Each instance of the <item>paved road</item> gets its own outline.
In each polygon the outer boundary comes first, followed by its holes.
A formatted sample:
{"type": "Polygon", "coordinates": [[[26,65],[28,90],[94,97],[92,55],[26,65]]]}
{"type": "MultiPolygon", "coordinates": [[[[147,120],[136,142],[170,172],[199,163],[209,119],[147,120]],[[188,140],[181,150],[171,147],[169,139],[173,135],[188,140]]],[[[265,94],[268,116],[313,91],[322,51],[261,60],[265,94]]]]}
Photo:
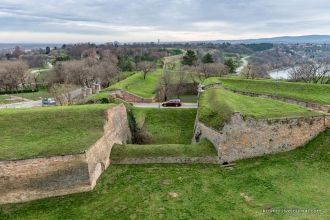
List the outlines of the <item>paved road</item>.
{"type": "Polygon", "coordinates": [[[146,108],[198,108],[197,103],[182,103],[184,104],[180,107],[163,107],[159,104],[161,103],[133,103],[132,102],[133,106],[137,107],[146,108]]]}
{"type": "Polygon", "coordinates": [[[42,104],[41,100],[36,100],[38,101],[27,101],[15,103],[7,104],[2,104],[0,105],[0,109],[3,108],[27,108],[38,107],[42,106],[42,104]]]}
{"type": "Polygon", "coordinates": [[[245,56],[247,57],[244,57],[240,60],[242,60],[242,65],[237,68],[236,71],[237,74],[240,74],[241,72],[244,68],[244,67],[248,65],[248,60],[246,60],[250,57],[249,56],[245,56]]]}

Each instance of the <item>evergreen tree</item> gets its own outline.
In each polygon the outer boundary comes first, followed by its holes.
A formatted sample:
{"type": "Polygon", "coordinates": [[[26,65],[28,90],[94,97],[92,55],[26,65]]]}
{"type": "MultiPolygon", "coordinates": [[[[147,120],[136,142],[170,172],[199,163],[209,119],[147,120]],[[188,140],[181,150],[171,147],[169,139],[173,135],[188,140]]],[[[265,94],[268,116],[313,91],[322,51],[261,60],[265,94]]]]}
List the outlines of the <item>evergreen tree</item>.
{"type": "Polygon", "coordinates": [[[229,60],[228,58],[225,62],[225,65],[229,67],[230,73],[235,73],[236,67],[236,65],[233,59],[231,57],[229,60]]]}
{"type": "Polygon", "coordinates": [[[192,65],[196,63],[197,59],[197,57],[194,51],[190,50],[188,50],[185,56],[183,56],[182,64],[191,66],[192,65]]]}
{"type": "Polygon", "coordinates": [[[205,63],[214,63],[213,57],[210,53],[206,53],[208,54],[204,55],[203,59],[202,57],[202,62],[205,63]]]}

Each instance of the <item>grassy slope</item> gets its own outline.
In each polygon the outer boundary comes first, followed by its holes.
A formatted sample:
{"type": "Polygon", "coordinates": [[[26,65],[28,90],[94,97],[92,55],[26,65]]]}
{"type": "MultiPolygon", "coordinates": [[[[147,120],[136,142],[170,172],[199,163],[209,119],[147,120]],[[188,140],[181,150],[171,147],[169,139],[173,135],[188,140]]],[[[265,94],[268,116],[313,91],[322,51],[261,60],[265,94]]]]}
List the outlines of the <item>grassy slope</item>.
{"type": "Polygon", "coordinates": [[[105,120],[105,116],[104,111],[112,106],[110,105],[81,105],[83,106],[62,107],[40,108],[16,110],[17,109],[8,109],[0,111],[0,125],[1,129],[0,142],[0,160],[7,159],[15,159],[28,158],[38,156],[60,155],[81,152],[91,146],[103,133],[103,127],[105,120]]]}
{"type": "Polygon", "coordinates": [[[35,100],[39,100],[45,97],[49,97],[51,96],[47,89],[40,89],[38,92],[26,93],[17,94],[17,96],[22,97],[28,99],[35,100]]]}
{"type": "Polygon", "coordinates": [[[213,144],[206,140],[202,140],[199,144],[194,145],[190,144],[175,144],[153,145],[117,145],[112,149],[111,156],[111,160],[116,160],[126,158],[133,158],[156,157],[196,157],[213,156],[217,155],[215,150],[213,144]]]}
{"type": "Polygon", "coordinates": [[[141,73],[137,73],[111,86],[107,89],[105,90],[120,89],[121,89],[132,93],[145,98],[151,98],[155,96],[155,92],[159,82],[159,80],[162,74],[162,69],[158,69],[155,71],[147,74],[147,76],[145,80],[143,78],[143,74],[141,73]]]}
{"type": "Polygon", "coordinates": [[[228,78],[219,78],[225,87],[241,91],[252,92],[262,94],[266,94],[277,95],[283,97],[312,102],[323,104],[330,104],[330,85],[310,84],[302,83],[298,83],[278,81],[279,82],[268,80],[251,80],[228,78]]]}
{"type": "Polygon", "coordinates": [[[330,177],[329,169],[330,161],[329,147],[330,139],[330,130],[326,131],[306,146],[290,152],[239,161],[233,170],[227,170],[214,165],[112,165],[101,177],[95,189],[91,192],[46,199],[23,204],[7,205],[0,206],[0,219],[112,219],[243,219],[330,219],[329,191],[330,177]],[[263,213],[262,210],[266,207],[271,207],[275,209],[290,208],[311,209],[320,209],[322,213],[263,213]],[[173,197],[170,193],[177,193],[177,197],[173,197]]]}
{"type": "Polygon", "coordinates": [[[152,144],[190,144],[191,142],[196,114],[196,109],[163,109],[141,108],[134,108],[133,113],[135,116],[139,125],[144,127],[152,136],[152,144]]]}
{"type": "Polygon", "coordinates": [[[204,92],[200,99],[199,117],[201,121],[213,127],[218,128],[222,126],[225,121],[229,119],[231,115],[235,112],[240,112],[242,115],[252,117],[258,119],[276,118],[289,117],[297,117],[304,116],[319,115],[319,113],[314,112],[302,107],[296,105],[290,104],[275,100],[263,98],[246,96],[238,94],[222,89],[211,89],[204,92]]]}
{"type": "Polygon", "coordinates": [[[11,98],[9,96],[5,95],[0,95],[0,104],[6,104],[11,102],[7,100],[7,99],[11,98]]]}

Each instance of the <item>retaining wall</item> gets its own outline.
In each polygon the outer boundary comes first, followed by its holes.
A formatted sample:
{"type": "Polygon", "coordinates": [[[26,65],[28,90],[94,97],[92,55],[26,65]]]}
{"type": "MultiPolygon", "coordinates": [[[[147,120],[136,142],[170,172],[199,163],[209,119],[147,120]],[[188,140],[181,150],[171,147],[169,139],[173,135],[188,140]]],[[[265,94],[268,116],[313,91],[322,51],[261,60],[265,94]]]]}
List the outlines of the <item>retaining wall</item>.
{"type": "Polygon", "coordinates": [[[217,151],[221,163],[230,162],[241,159],[246,158],[287,151],[294,149],[307,143],[321,132],[330,127],[330,115],[310,117],[263,120],[257,120],[250,118],[244,119],[239,113],[235,113],[231,118],[229,122],[225,124],[221,130],[215,130],[198,121],[196,122],[195,133],[195,140],[197,139],[206,138],[213,143],[217,151]]]}
{"type": "Polygon", "coordinates": [[[116,143],[121,144],[130,141],[131,136],[128,123],[125,105],[120,105],[107,110],[107,121],[104,127],[104,134],[94,145],[84,152],[73,155],[58,156],[10,161],[0,161],[0,204],[23,202],[42,198],[62,195],[80,192],[89,191],[93,189],[97,180],[101,174],[109,165],[109,158],[112,146],[116,143]]]}
{"type": "Polygon", "coordinates": [[[136,158],[126,158],[119,160],[111,160],[112,165],[113,164],[197,164],[195,163],[202,164],[219,164],[220,162],[218,157],[214,156],[210,156],[206,157],[156,157],[136,158]]]}
{"type": "Polygon", "coordinates": [[[132,102],[147,103],[152,103],[156,101],[156,99],[154,98],[144,98],[131,93],[123,90],[116,90],[112,92],[112,97],[115,98],[119,98],[128,102],[132,102]]]}

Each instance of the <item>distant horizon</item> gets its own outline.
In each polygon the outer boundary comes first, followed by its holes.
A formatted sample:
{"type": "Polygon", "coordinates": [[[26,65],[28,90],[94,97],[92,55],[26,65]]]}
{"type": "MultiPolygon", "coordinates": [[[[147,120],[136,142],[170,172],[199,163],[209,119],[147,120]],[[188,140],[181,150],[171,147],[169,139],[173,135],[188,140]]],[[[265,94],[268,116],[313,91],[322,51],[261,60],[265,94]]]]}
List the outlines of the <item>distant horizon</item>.
{"type": "MultiPolygon", "coordinates": [[[[192,40],[172,41],[160,41],[161,44],[172,43],[177,43],[198,42],[207,42],[222,41],[226,42],[226,41],[230,42],[235,41],[244,41],[268,39],[285,38],[292,38],[309,37],[314,36],[316,37],[321,36],[325,36],[330,38],[330,34],[313,34],[309,35],[281,35],[269,37],[255,38],[248,38],[228,39],[214,39],[196,40],[192,40]]],[[[46,44],[53,45],[74,44],[86,43],[103,44],[117,42],[125,44],[125,43],[129,44],[136,43],[157,43],[159,39],[157,39],[153,41],[123,41],[117,40],[102,42],[84,41],[78,42],[80,41],[74,42],[27,42],[29,41],[23,42],[0,42],[0,44],[6,44],[11,45],[20,44],[41,45],[48,45],[46,44]]]]}

